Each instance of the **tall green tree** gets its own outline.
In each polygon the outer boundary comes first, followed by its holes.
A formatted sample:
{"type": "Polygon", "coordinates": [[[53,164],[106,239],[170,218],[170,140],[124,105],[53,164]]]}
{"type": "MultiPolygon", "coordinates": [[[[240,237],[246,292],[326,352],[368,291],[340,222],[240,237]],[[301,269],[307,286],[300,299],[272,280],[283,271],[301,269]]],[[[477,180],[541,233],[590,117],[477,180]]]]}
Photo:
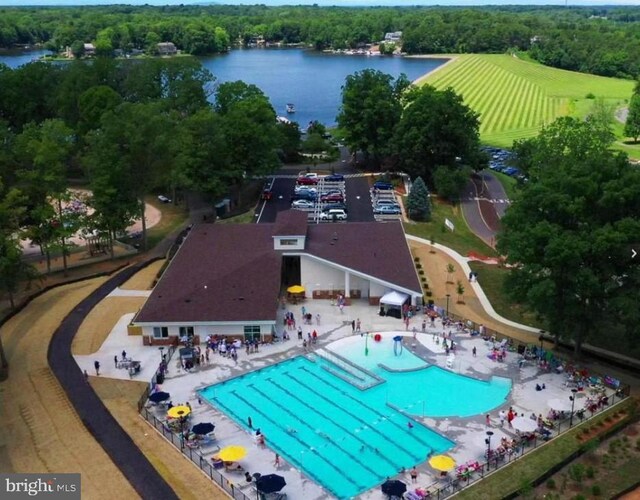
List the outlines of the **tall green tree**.
{"type": "Polygon", "coordinates": [[[422,178],[418,176],[413,183],[407,199],[407,211],[409,218],[419,221],[428,221],[431,217],[431,207],[428,190],[422,178]]]}
{"type": "Polygon", "coordinates": [[[433,172],[437,166],[446,166],[452,169],[467,166],[478,169],[481,159],[479,148],[479,115],[463,103],[462,97],[449,88],[440,91],[428,85],[423,85],[414,95],[414,99],[403,112],[402,117],[395,131],[394,140],[394,148],[400,169],[414,176],[420,176],[431,186],[433,182],[433,172]]]}
{"type": "Polygon", "coordinates": [[[410,83],[404,74],[395,80],[392,76],[373,69],[365,69],[347,77],[342,90],[342,103],[337,120],[340,127],[344,132],[345,144],[353,151],[362,151],[367,161],[372,157],[375,167],[379,166],[382,159],[391,152],[391,141],[396,127],[400,121],[405,100],[405,92],[410,88],[410,83]]]}
{"type": "Polygon", "coordinates": [[[635,92],[630,99],[627,118],[625,123],[624,132],[625,136],[633,138],[634,142],[637,142],[640,137],[640,92],[635,92]]]}
{"type": "Polygon", "coordinates": [[[545,319],[556,338],[574,342],[576,353],[580,353],[583,343],[605,331],[611,322],[622,325],[622,336],[638,329],[629,318],[640,318],[638,301],[632,302],[630,298],[640,284],[639,269],[631,263],[628,246],[640,233],[640,220],[637,214],[640,207],[640,171],[629,164],[625,155],[610,149],[613,139],[611,131],[597,123],[561,117],[546,128],[522,150],[528,152],[529,180],[502,220],[497,247],[513,267],[507,282],[508,289],[516,299],[522,300],[545,319]]]}

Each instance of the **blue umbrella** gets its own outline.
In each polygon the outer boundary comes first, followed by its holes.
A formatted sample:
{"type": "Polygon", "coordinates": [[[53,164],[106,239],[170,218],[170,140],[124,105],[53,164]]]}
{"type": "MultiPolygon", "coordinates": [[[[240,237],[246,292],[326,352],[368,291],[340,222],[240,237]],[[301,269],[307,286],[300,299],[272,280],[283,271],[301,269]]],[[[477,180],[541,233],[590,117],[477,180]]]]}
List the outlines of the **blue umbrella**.
{"type": "Polygon", "coordinates": [[[209,423],[200,423],[193,426],[192,431],[194,434],[201,435],[205,435],[210,433],[214,431],[215,426],[213,424],[209,423]]]}
{"type": "Polygon", "coordinates": [[[170,398],[170,394],[165,392],[158,392],[154,393],[149,396],[149,400],[155,403],[158,403],[169,399],[170,398]]]}
{"type": "Polygon", "coordinates": [[[256,486],[258,491],[264,494],[272,493],[280,491],[286,484],[285,479],[281,476],[275,474],[261,475],[256,481],[256,486]]]}

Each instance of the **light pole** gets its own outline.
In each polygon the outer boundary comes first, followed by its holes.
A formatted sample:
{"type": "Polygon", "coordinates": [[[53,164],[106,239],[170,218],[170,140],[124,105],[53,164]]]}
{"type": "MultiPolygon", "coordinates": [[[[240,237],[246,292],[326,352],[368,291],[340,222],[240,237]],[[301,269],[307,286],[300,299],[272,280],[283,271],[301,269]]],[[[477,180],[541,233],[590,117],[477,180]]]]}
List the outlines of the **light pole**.
{"type": "Polygon", "coordinates": [[[574,410],[575,400],[576,393],[578,392],[577,389],[573,388],[572,390],[571,388],[572,395],[569,397],[572,404],[571,410],[570,421],[570,428],[572,427],[572,423],[574,410]]]}
{"type": "Polygon", "coordinates": [[[448,320],[449,312],[449,304],[450,294],[446,294],[446,316],[448,320]]]}
{"type": "Polygon", "coordinates": [[[159,348],[161,359],[162,362],[164,359],[163,350],[164,352],[164,346],[160,346],[159,348]]]}
{"type": "Polygon", "coordinates": [[[486,437],[485,442],[487,445],[487,461],[488,465],[490,463],[491,453],[490,442],[491,444],[491,438],[494,433],[493,431],[489,430],[490,431],[486,431],[487,439],[486,437]]]}

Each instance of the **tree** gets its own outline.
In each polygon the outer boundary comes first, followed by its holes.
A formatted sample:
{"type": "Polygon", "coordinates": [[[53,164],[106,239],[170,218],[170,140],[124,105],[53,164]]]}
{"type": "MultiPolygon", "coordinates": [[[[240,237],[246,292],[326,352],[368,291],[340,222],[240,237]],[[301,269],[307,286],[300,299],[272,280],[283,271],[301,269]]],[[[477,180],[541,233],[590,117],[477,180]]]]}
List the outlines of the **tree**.
{"type": "Polygon", "coordinates": [[[411,85],[405,75],[401,75],[397,80],[387,74],[371,69],[366,69],[351,75],[347,76],[345,84],[342,88],[342,104],[337,120],[340,127],[344,132],[345,144],[353,151],[359,150],[363,152],[367,161],[373,156],[374,166],[379,166],[381,159],[391,151],[390,144],[396,126],[400,120],[404,103],[403,94],[411,85]]]}
{"type": "Polygon", "coordinates": [[[452,202],[459,201],[460,194],[467,182],[471,173],[471,168],[457,165],[451,166],[446,166],[442,165],[435,168],[433,175],[433,182],[438,195],[443,198],[452,202]]]}
{"type": "Polygon", "coordinates": [[[561,118],[542,130],[538,138],[530,139],[528,148],[529,180],[502,219],[497,248],[512,267],[507,280],[508,291],[517,299],[524,302],[546,320],[557,341],[563,339],[574,342],[576,353],[580,353],[582,345],[596,333],[616,328],[631,350],[636,344],[633,337],[640,313],[637,301],[632,303],[631,295],[640,285],[639,269],[631,263],[628,246],[640,233],[640,221],[637,216],[640,199],[640,172],[629,164],[625,155],[610,149],[614,137],[610,130],[597,123],[569,118],[561,118]]]}
{"type": "Polygon", "coordinates": [[[456,292],[458,296],[457,301],[457,303],[462,304],[464,304],[464,297],[465,287],[463,283],[459,280],[456,283],[456,292]]]}
{"type": "Polygon", "coordinates": [[[412,101],[404,111],[394,134],[394,148],[400,169],[414,176],[421,176],[428,185],[433,185],[433,172],[437,166],[446,166],[452,169],[466,165],[476,169],[480,166],[479,135],[479,122],[478,115],[463,103],[462,97],[458,95],[450,88],[441,91],[424,84],[415,94],[412,101]]]}
{"type": "Polygon", "coordinates": [[[99,128],[102,115],[108,111],[113,111],[116,107],[122,103],[122,97],[114,90],[110,86],[100,85],[90,88],[81,94],[78,100],[79,125],[80,131],[83,135],[89,131],[94,129],[99,128]]]}
{"type": "Polygon", "coordinates": [[[451,276],[455,273],[456,269],[454,265],[450,263],[446,265],[447,278],[447,282],[445,282],[449,284],[451,283],[452,285],[453,281],[451,280],[451,276]]]}
{"type": "Polygon", "coordinates": [[[288,123],[278,123],[277,128],[280,134],[280,149],[281,149],[284,162],[294,162],[298,160],[301,140],[301,133],[298,125],[295,121],[288,123]]]}
{"type": "Polygon", "coordinates": [[[624,129],[624,134],[628,137],[632,137],[634,142],[637,142],[640,137],[640,92],[635,92],[631,98],[628,109],[628,113],[624,129]]]}
{"type": "Polygon", "coordinates": [[[70,49],[72,54],[74,58],[79,59],[83,57],[85,52],[84,47],[84,42],[80,40],[76,40],[70,45],[70,49]]]}
{"type": "Polygon", "coordinates": [[[429,194],[426,186],[422,178],[418,177],[413,183],[409,194],[407,198],[407,212],[410,219],[421,221],[426,221],[430,220],[431,212],[429,194]]]}

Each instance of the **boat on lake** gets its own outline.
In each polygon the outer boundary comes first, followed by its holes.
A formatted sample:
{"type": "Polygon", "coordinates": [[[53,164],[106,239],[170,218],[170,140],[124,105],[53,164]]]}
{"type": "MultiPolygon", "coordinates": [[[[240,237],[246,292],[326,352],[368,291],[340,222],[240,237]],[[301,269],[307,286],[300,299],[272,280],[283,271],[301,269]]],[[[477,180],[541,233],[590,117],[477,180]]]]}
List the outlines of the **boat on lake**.
{"type": "Polygon", "coordinates": [[[286,112],[290,114],[295,113],[295,108],[294,104],[290,103],[289,102],[286,106],[286,112]]]}

